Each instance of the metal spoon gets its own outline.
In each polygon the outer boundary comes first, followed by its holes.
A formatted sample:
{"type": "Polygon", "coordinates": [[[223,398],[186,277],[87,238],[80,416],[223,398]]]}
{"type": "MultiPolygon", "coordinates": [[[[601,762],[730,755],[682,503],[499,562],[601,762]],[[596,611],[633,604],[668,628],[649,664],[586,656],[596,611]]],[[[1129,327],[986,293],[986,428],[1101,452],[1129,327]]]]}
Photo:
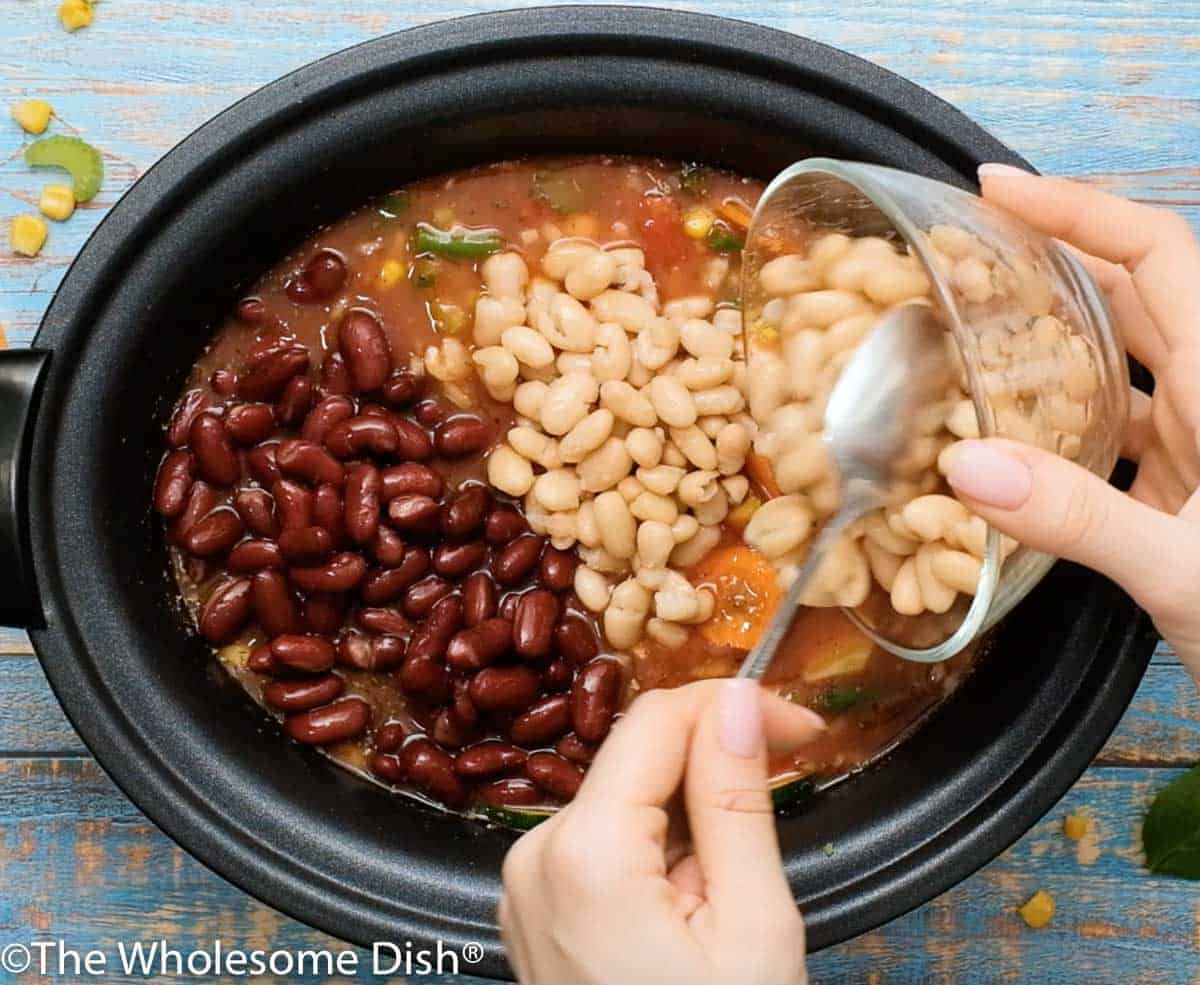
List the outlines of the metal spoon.
{"type": "Polygon", "coordinates": [[[806,586],[820,568],[828,552],[849,525],[885,503],[894,479],[893,468],[916,436],[916,412],[943,396],[949,369],[942,327],[932,307],[909,302],[888,312],[855,351],[833,387],[824,415],[824,436],[841,482],[841,508],[824,526],[765,632],[743,662],[737,677],[761,679],[792,622],[806,586]]]}

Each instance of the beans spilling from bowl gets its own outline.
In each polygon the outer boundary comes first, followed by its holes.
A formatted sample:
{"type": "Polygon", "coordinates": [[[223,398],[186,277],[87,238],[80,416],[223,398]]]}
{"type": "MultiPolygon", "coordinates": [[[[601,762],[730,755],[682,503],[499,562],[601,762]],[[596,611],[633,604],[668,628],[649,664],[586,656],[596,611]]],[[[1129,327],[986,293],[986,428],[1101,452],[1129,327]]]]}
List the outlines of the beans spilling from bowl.
{"type": "MultiPolygon", "coordinates": [[[[577,557],[532,531],[518,503],[502,501],[483,483],[455,479],[493,444],[493,423],[426,397],[422,367],[395,364],[381,320],[368,308],[350,307],[337,324],[337,349],[325,356],[314,381],[311,350],[286,332],[261,301],[249,299],[239,307],[239,318],[259,331],[241,362],[215,371],[209,388],[193,388],[182,397],[166,430],[169,449],[158,471],[153,502],[201,588],[197,624],[213,646],[243,650],[244,669],[260,677],[262,703],[282,716],[285,734],[302,743],[328,747],[369,736],[365,766],[385,783],[411,785],[445,804],[530,804],[569,800],[620,706],[626,683],[623,663],[603,654],[594,621],[574,596],[577,557]],[[407,698],[402,719],[378,721],[367,680],[386,676],[407,698]]],[[[339,291],[347,275],[345,259],[322,250],[288,283],[288,295],[299,304],[317,303],[339,291]]]]}

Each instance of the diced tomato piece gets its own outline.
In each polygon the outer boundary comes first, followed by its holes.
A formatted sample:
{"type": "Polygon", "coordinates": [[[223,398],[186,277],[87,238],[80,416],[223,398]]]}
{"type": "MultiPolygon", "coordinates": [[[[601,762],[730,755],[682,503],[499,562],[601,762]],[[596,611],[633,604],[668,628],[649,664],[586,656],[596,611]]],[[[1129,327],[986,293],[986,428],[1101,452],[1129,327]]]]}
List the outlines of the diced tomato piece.
{"type": "Polygon", "coordinates": [[[660,280],[665,274],[688,258],[693,251],[693,244],[683,230],[681,208],[672,198],[660,195],[646,195],[641,198],[638,208],[641,218],[641,237],[647,268],[656,280],[660,280]]]}

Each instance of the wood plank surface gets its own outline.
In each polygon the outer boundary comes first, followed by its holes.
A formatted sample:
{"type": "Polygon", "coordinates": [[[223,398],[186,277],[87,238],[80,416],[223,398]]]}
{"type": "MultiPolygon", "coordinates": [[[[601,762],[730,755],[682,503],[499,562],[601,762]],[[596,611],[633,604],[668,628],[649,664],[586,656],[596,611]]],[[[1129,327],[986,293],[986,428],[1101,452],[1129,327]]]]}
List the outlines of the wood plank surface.
{"type": "MultiPolygon", "coordinates": [[[[659,4],[758,21],[847,49],[911,78],[965,110],[1044,171],[1078,177],[1129,197],[1179,210],[1200,231],[1200,1],[1024,0],[984,5],[972,0],[884,3],[861,0],[710,0],[659,4]]],[[[1145,874],[1139,850],[1139,823],[1152,793],[1200,757],[1200,700],[1189,674],[1161,647],[1129,711],[1095,764],[1053,812],[1002,857],[942,897],[879,930],[813,957],[811,971],[816,982],[1200,982],[1200,909],[1193,884],[1145,874]],[[1051,928],[1030,932],[1013,909],[1038,887],[1053,891],[1059,908],[1051,928]],[[1082,810],[1094,819],[1092,834],[1078,845],[1064,840],[1059,827],[1066,810],[1082,810]]],[[[47,248],[34,260],[0,251],[0,324],[10,344],[27,344],[71,259],[104,213],[141,173],[193,128],[258,86],[327,53],[387,32],[446,17],[535,4],[542,0],[381,0],[231,3],[215,0],[110,0],[97,6],[95,25],[67,36],[56,21],[57,0],[0,0],[0,100],[47,97],[65,124],[103,148],[107,173],[100,195],[66,224],[53,224],[47,248]]],[[[269,948],[338,947],[337,942],[254,901],[200,866],[144,819],[94,764],[58,708],[23,633],[0,629],[0,946],[40,934],[112,952],[118,940],[157,935],[186,950],[220,938],[239,945],[269,948]]],[[[23,135],[5,120],[0,123],[0,222],[29,209],[45,179],[19,162],[23,135]]]]}

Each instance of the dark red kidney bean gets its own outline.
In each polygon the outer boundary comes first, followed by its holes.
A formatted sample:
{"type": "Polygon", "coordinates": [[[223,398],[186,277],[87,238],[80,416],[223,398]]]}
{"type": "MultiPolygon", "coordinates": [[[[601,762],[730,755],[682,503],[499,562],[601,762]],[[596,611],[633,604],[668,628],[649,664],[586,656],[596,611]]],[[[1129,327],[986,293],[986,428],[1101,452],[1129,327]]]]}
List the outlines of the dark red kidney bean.
{"type": "Polygon", "coordinates": [[[281,479],[273,484],[271,492],[276,505],[279,518],[279,524],[282,530],[305,528],[313,525],[314,496],[312,492],[299,484],[287,479],[281,479]]]}
{"type": "Polygon", "coordinates": [[[352,383],[357,390],[365,392],[377,390],[387,379],[391,371],[391,352],[383,326],[376,316],[364,309],[354,307],[344,315],[338,329],[338,343],[339,351],[346,364],[352,383]]]}
{"type": "Polygon", "coordinates": [[[315,443],[301,439],[288,439],[279,445],[276,455],[277,464],[283,473],[296,476],[314,484],[326,483],[341,486],[345,477],[345,467],[321,446],[315,443]]]}
{"type": "Polygon", "coordinates": [[[435,427],[445,420],[449,412],[440,402],[431,398],[419,402],[413,409],[414,416],[423,427],[430,428],[435,427]]]}
{"type": "Polygon", "coordinates": [[[397,636],[370,637],[354,632],[349,632],[342,635],[338,642],[337,651],[337,661],[341,665],[364,671],[386,671],[400,665],[405,657],[405,642],[397,636]]]}
{"type": "Polygon", "coordinates": [[[372,607],[359,609],[355,617],[358,624],[365,629],[374,633],[405,637],[410,635],[414,627],[412,622],[399,612],[391,608],[372,607]]]}
{"type": "Polygon", "coordinates": [[[424,623],[425,630],[433,634],[443,641],[443,645],[448,644],[449,640],[463,626],[463,616],[461,599],[456,595],[449,595],[435,603],[424,623]]]}
{"type": "Polygon", "coordinates": [[[419,619],[428,614],[435,603],[449,594],[454,589],[450,583],[435,575],[429,575],[409,587],[405,593],[402,605],[404,611],[410,618],[419,619]]]}
{"type": "Polygon", "coordinates": [[[169,453],[163,458],[156,476],[153,500],[156,511],[161,515],[168,518],[178,516],[186,507],[189,493],[193,482],[194,458],[188,450],[176,450],[169,453]]]}
{"type": "Polygon", "coordinates": [[[400,686],[411,697],[435,704],[445,700],[449,696],[451,688],[450,672],[445,665],[420,654],[410,654],[406,658],[398,674],[400,686]]]}
{"type": "Polygon", "coordinates": [[[449,642],[445,654],[448,665],[455,670],[463,672],[478,670],[493,664],[510,651],[512,643],[512,624],[503,619],[493,618],[457,632],[449,642]]]}
{"type": "Polygon", "coordinates": [[[385,502],[405,494],[416,494],[438,499],[443,495],[445,486],[443,478],[434,470],[425,464],[411,462],[389,467],[381,471],[382,488],[381,497],[385,502]]]}
{"type": "Polygon", "coordinates": [[[415,581],[410,572],[400,567],[390,569],[378,569],[369,571],[361,586],[360,593],[364,602],[370,606],[383,606],[400,599],[415,581]]]}
{"type": "Polygon", "coordinates": [[[529,660],[539,660],[548,655],[552,645],[555,627],[559,613],[559,600],[555,594],[545,589],[536,589],[525,593],[521,596],[513,623],[513,646],[519,656],[529,660]]]}
{"type": "Polygon", "coordinates": [[[393,372],[380,389],[380,395],[385,404],[393,408],[401,408],[413,402],[420,394],[424,385],[424,376],[419,376],[407,368],[401,368],[393,372]]]}
{"type": "Polygon", "coordinates": [[[581,765],[589,764],[593,760],[598,749],[598,745],[594,743],[588,743],[579,738],[575,733],[571,732],[558,741],[555,747],[557,753],[567,759],[581,765]]]}
{"type": "Polygon", "coordinates": [[[181,547],[187,535],[195,524],[214,510],[218,502],[218,495],[213,488],[201,480],[196,480],[190,488],[184,508],[179,515],[169,522],[167,531],[168,541],[181,547]]]}
{"type": "Polygon", "coordinates": [[[392,412],[381,404],[370,402],[364,402],[360,408],[359,416],[385,420],[390,423],[392,420],[392,412]]]}
{"type": "Polygon", "coordinates": [[[241,517],[248,531],[255,536],[272,540],[278,538],[280,527],[276,512],[274,500],[269,493],[261,489],[244,489],[237,493],[233,501],[234,506],[241,517]]]}
{"type": "Polygon", "coordinates": [[[349,397],[341,395],[331,395],[320,400],[307,415],[299,436],[304,440],[319,444],[323,444],[327,434],[332,427],[354,416],[355,412],[355,405],[349,397]]]}
{"type": "Polygon", "coordinates": [[[459,748],[471,742],[475,737],[475,730],[470,726],[459,720],[451,708],[445,708],[438,712],[430,730],[431,737],[442,746],[448,748],[459,748]]]}
{"type": "Polygon", "coordinates": [[[319,395],[323,397],[338,395],[349,395],[354,391],[349,371],[344,360],[340,354],[335,352],[327,356],[322,364],[318,389],[319,395]]]}
{"type": "Polygon", "coordinates": [[[203,605],[199,620],[200,633],[211,643],[220,647],[234,640],[249,621],[252,613],[251,584],[250,579],[240,578],[225,583],[217,587],[203,605]]]}
{"type": "Polygon", "coordinates": [[[344,689],[344,681],[337,675],[331,673],[311,680],[277,681],[266,685],[262,692],[264,703],[273,708],[284,711],[302,711],[326,704],[339,697],[344,689]]]}
{"type": "Polygon", "coordinates": [[[541,678],[544,689],[553,693],[566,691],[570,688],[574,677],[574,670],[570,662],[562,656],[553,660],[541,670],[541,678]]]}
{"type": "Polygon", "coordinates": [[[623,683],[623,674],[621,666],[611,659],[597,659],[588,664],[577,674],[571,693],[572,725],[575,732],[582,740],[597,742],[604,738],[610,727],[618,706],[623,683]]]}
{"type": "Polygon", "coordinates": [[[474,726],[478,724],[480,717],[479,712],[470,698],[469,691],[469,680],[462,678],[454,681],[453,696],[451,705],[458,720],[466,726],[474,726]]]}
{"type": "Polygon", "coordinates": [[[511,622],[515,621],[517,609],[520,601],[521,593],[516,592],[506,593],[501,600],[498,607],[498,616],[511,622]]]}
{"type": "Polygon", "coordinates": [[[497,589],[489,573],[485,571],[477,571],[467,577],[463,586],[463,599],[464,621],[467,626],[473,626],[496,615],[497,609],[497,589]]]}
{"type": "Polygon", "coordinates": [[[525,765],[525,770],[528,777],[542,789],[561,800],[569,800],[575,796],[582,782],[583,772],[572,763],[553,753],[547,752],[536,752],[530,755],[525,765]]]}
{"type": "Polygon", "coordinates": [[[323,249],[316,252],[307,262],[299,274],[288,280],[285,289],[289,298],[298,303],[307,303],[326,300],[332,297],[342,289],[347,276],[347,268],[343,259],[335,250],[323,249]]]}
{"type": "Polygon", "coordinates": [[[311,565],[320,561],[328,555],[334,546],[332,535],[323,527],[313,525],[308,527],[284,529],[279,535],[278,548],[280,553],[290,564],[311,565]]]}
{"type": "Polygon", "coordinates": [[[233,440],[243,445],[254,445],[264,440],[272,434],[275,428],[275,416],[273,406],[265,403],[244,403],[231,408],[225,418],[226,429],[233,440]]]}
{"type": "Polygon", "coordinates": [[[321,635],[334,635],[343,624],[349,605],[349,598],[344,593],[313,593],[306,596],[302,607],[303,623],[309,632],[321,635]]]}
{"type": "Polygon", "coordinates": [[[166,438],[168,445],[173,448],[180,448],[189,443],[191,425],[195,418],[209,407],[209,397],[202,389],[194,388],[186,392],[175,407],[167,427],[166,438]]]}
{"type": "Polygon", "coordinates": [[[336,546],[340,546],[345,539],[344,502],[341,491],[334,485],[326,483],[318,487],[313,494],[313,522],[329,531],[336,546]]]}
{"type": "Polygon", "coordinates": [[[289,570],[289,577],[297,587],[306,592],[344,592],[353,590],[359,586],[367,574],[367,563],[359,554],[344,552],[335,555],[323,565],[312,567],[294,567],[289,570]]]}
{"type": "Polygon", "coordinates": [[[367,762],[369,770],[377,777],[392,786],[397,786],[405,781],[406,775],[400,757],[394,754],[376,752],[370,755],[367,762]]]}
{"type": "Polygon", "coordinates": [[[459,775],[472,778],[481,777],[488,777],[519,770],[523,767],[528,757],[526,751],[504,742],[489,741],[461,750],[454,758],[454,769],[459,775]]]}
{"type": "Polygon", "coordinates": [[[527,666],[498,667],[493,666],[482,669],[472,678],[469,693],[472,701],[480,710],[517,713],[527,709],[538,694],[540,681],[537,674],[527,666]]]}
{"type": "Polygon", "coordinates": [[[440,509],[437,501],[428,496],[417,494],[405,494],[392,499],[388,504],[388,517],[392,525],[401,530],[417,533],[431,533],[435,527],[440,509]]]}
{"type": "Polygon", "coordinates": [[[216,394],[223,397],[230,397],[237,393],[239,385],[239,379],[236,373],[228,368],[222,368],[213,372],[210,377],[210,385],[216,394]]]}
{"type": "Polygon", "coordinates": [[[299,627],[299,617],[295,600],[286,579],[281,572],[269,569],[256,573],[252,579],[252,598],[255,617],[267,634],[273,637],[295,633],[299,627]]]}
{"type": "Polygon", "coordinates": [[[279,668],[276,664],[270,650],[270,643],[264,643],[255,647],[248,656],[246,665],[248,670],[255,673],[265,675],[273,675],[279,673],[279,668]]]}
{"type": "Polygon", "coordinates": [[[465,487],[442,507],[440,518],[441,530],[445,536],[458,539],[462,539],[473,536],[482,528],[491,503],[491,497],[482,485],[473,484],[465,487]]]}
{"type": "Polygon", "coordinates": [[[195,418],[190,430],[190,445],[196,461],[196,470],[202,478],[216,486],[228,486],[235,482],[241,474],[241,467],[223,420],[211,413],[202,413],[195,418]]]}
{"type": "Polygon", "coordinates": [[[537,564],[545,544],[545,538],[531,534],[524,534],[511,541],[495,554],[492,561],[492,570],[497,582],[503,585],[513,585],[525,579],[533,570],[537,564]]]}
{"type": "Polygon", "coordinates": [[[251,476],[264,486],[271,486],[282,478],[276,459],[278,444],[270,443],[257,446],[246,453],[246,463],[251,476]]]}
{"type": "Polygon", "coordinates": [[[405,744],[400,757],[406,776],[411,783],[450,806],[459,806],[466,801],[468,793],[467,788],[453,770],[453,757],[424,738],[405,744]]]}
{"type": "Polygon", "coordinates": [[[554,643],[559,652],[575,666],[580,667],[586,664],[599,654],[599,642],[593,627],[582,618],[565,616],[555,628],[554,643]]]}
{"type": "Polygon", "coordinates": [[[307,370],[309,363],[309,355],[306,347],[292,339],[277,338],[256,349],[248,356],[245,366],[238,379],[238,394],[242,399],[252,401],[272,400],[280,393],[293,377],[307,370]]]}
{"type": "Polygon", "coordinates": [[[344,528],[351,541],[358,544],[365,544],[373,540],[379,528],[380,512],[380,499],[382,484],[379,470],[369,463],[351,467],[347,475],[344,496],[344,528]]]}
{"type": "Polygon", "coordinates": [[[430,553],[423,548],[407,547],[404,552],[400,563],[390,570],[399,572],[386,582],[390,585],[398,585],[405,589],[430,572],[431,564],[430,553]]]}
{"type": "Polygon", "coordinates": [[[323,637],[310,635],[286,634],[274,638],[270,643],[272,655],[279,665],[305,673],[323,673],[333,667],[336,657],[335,648],[323,637]]]}
{"type": "Polygon", "coordinates": [[[282,426],[291,427],[299,425],[308,413],[314,400],[314,385],[306,376],[296,376],[291,379],[285,387],[274,408],[275,417],[282,426]]]}
{"type": "Polygon", "coordinates": [[[477,789],[477,795],[482,802],[490,806],[500,807],[517,806],[528,806],[538,804],[544,800],[544,796],[539,788],[525,777],[501,779],[481,786],[477,789]]]}
{"type": "Polygon", "coordinates": [[[396,428],[389,419],[364,414],[343,421],[332,426],[326,433],[324,443],[331,454],[344,459],[367,453],[383,456],[393,455],[399,446],[399,438],[396,428]]]}
{"type": "Polygon", "coordinates": [[[372,661],[372,670],[379,671],[385,671],[390,670],[402,664],[406,656],[407,646],[405,639],[398,636],[386,635],[377,637],[373,640],[372,661]]]}
{"type": "Polygon", "coordinates": [[[512,722],[509,733],[514,743],[532,748],[547,746],[569,731],[571,720],[570,698],[566,695],[559,694],[539,700],[512,722]]]}
{"type": "Polygon", "coordinates": [[[399,416],[394,416],[391,421],[396,430],[398,442],[396,453],[397,457],[405,461],[412,462],[424,461],[432,457],[434,448],[433,441],[425,430],[417,424],[399,416]]]}
{"type": "Polygon", "coordinates": [[[324,745],[353,738],[365,731],[370,719],[370,705],[361,698],[351,697],[338,700],[331,704],[288,716],[284,721],[284,731],[291,738],[302,743],[324,745]]]}
{"type": "Polygon", "coordinates": [[[403,723],[396,721],[389,721],[376,730],[373,737],[373,746],[380,753],[392,753],[399,749],[403,743],[407,733],[403,723]]]}
{"type": "Polygon", "coordinates": [[[464,543],[454,544],[441,544],[433,552],[432,561],[435,572],[447,578],[458,580],[482,564],[487,556],[487,546],[481,541],[469,541],[464,543]]]}
{"type": "Polygon", "coordinates": [[[461,414],[453,416],[445,420],[436,427],[434,434],[434,446],[439,455],[445,457],[462,457],[484,451],[491,442],[491,430],[486,421],[474,415],[461,414]]]}
{"type": "Polygon", "coordinates": [[[194,524],[183,539],[183,545],[186,550],[199,557],[209,557],[226,553],[242,538],[244,527],[240,517],[234,509],[223,507],[215,510],[194,524]]]}
{"type": "Polygon", "coordinates": [[[283,566],[283,556],[278,544],[270,540],[257,539],[243,541],[234,547],[226,560],[226,567],[233,573],[252,573],[269,568],[279,568],[283,566]]]}
{"type": "Polygon", "coordinates": [[[379,524],[369,547],[369,551],[374,560],[382,567],[395,567],[401,563],[405,555],[406,547],[403,538],[392,528],[379,524]]]}
{"type": "Polygon", "coordinates": [[[518,536],[529,531],[527,522],[521,513],[509,506],[498,506],[490,512],[485,522],[485,539],[494,546],[500,546],[508,543],[518,536]]]}
{"type": "Polygon", "coordinates": [[[258,325],[273,324],[275,320],[262,300],[255,297],[240,300],[235,310],[235,315],[237,319],[247,324],[258,325]]]}
{"type": "Polygon", "coordinates": [[[563,592],[572,588],[578,561],[573,552],[561,550],[548,546],[542,554],[539,578],[545,587],[555,592],[563,592]]]}

